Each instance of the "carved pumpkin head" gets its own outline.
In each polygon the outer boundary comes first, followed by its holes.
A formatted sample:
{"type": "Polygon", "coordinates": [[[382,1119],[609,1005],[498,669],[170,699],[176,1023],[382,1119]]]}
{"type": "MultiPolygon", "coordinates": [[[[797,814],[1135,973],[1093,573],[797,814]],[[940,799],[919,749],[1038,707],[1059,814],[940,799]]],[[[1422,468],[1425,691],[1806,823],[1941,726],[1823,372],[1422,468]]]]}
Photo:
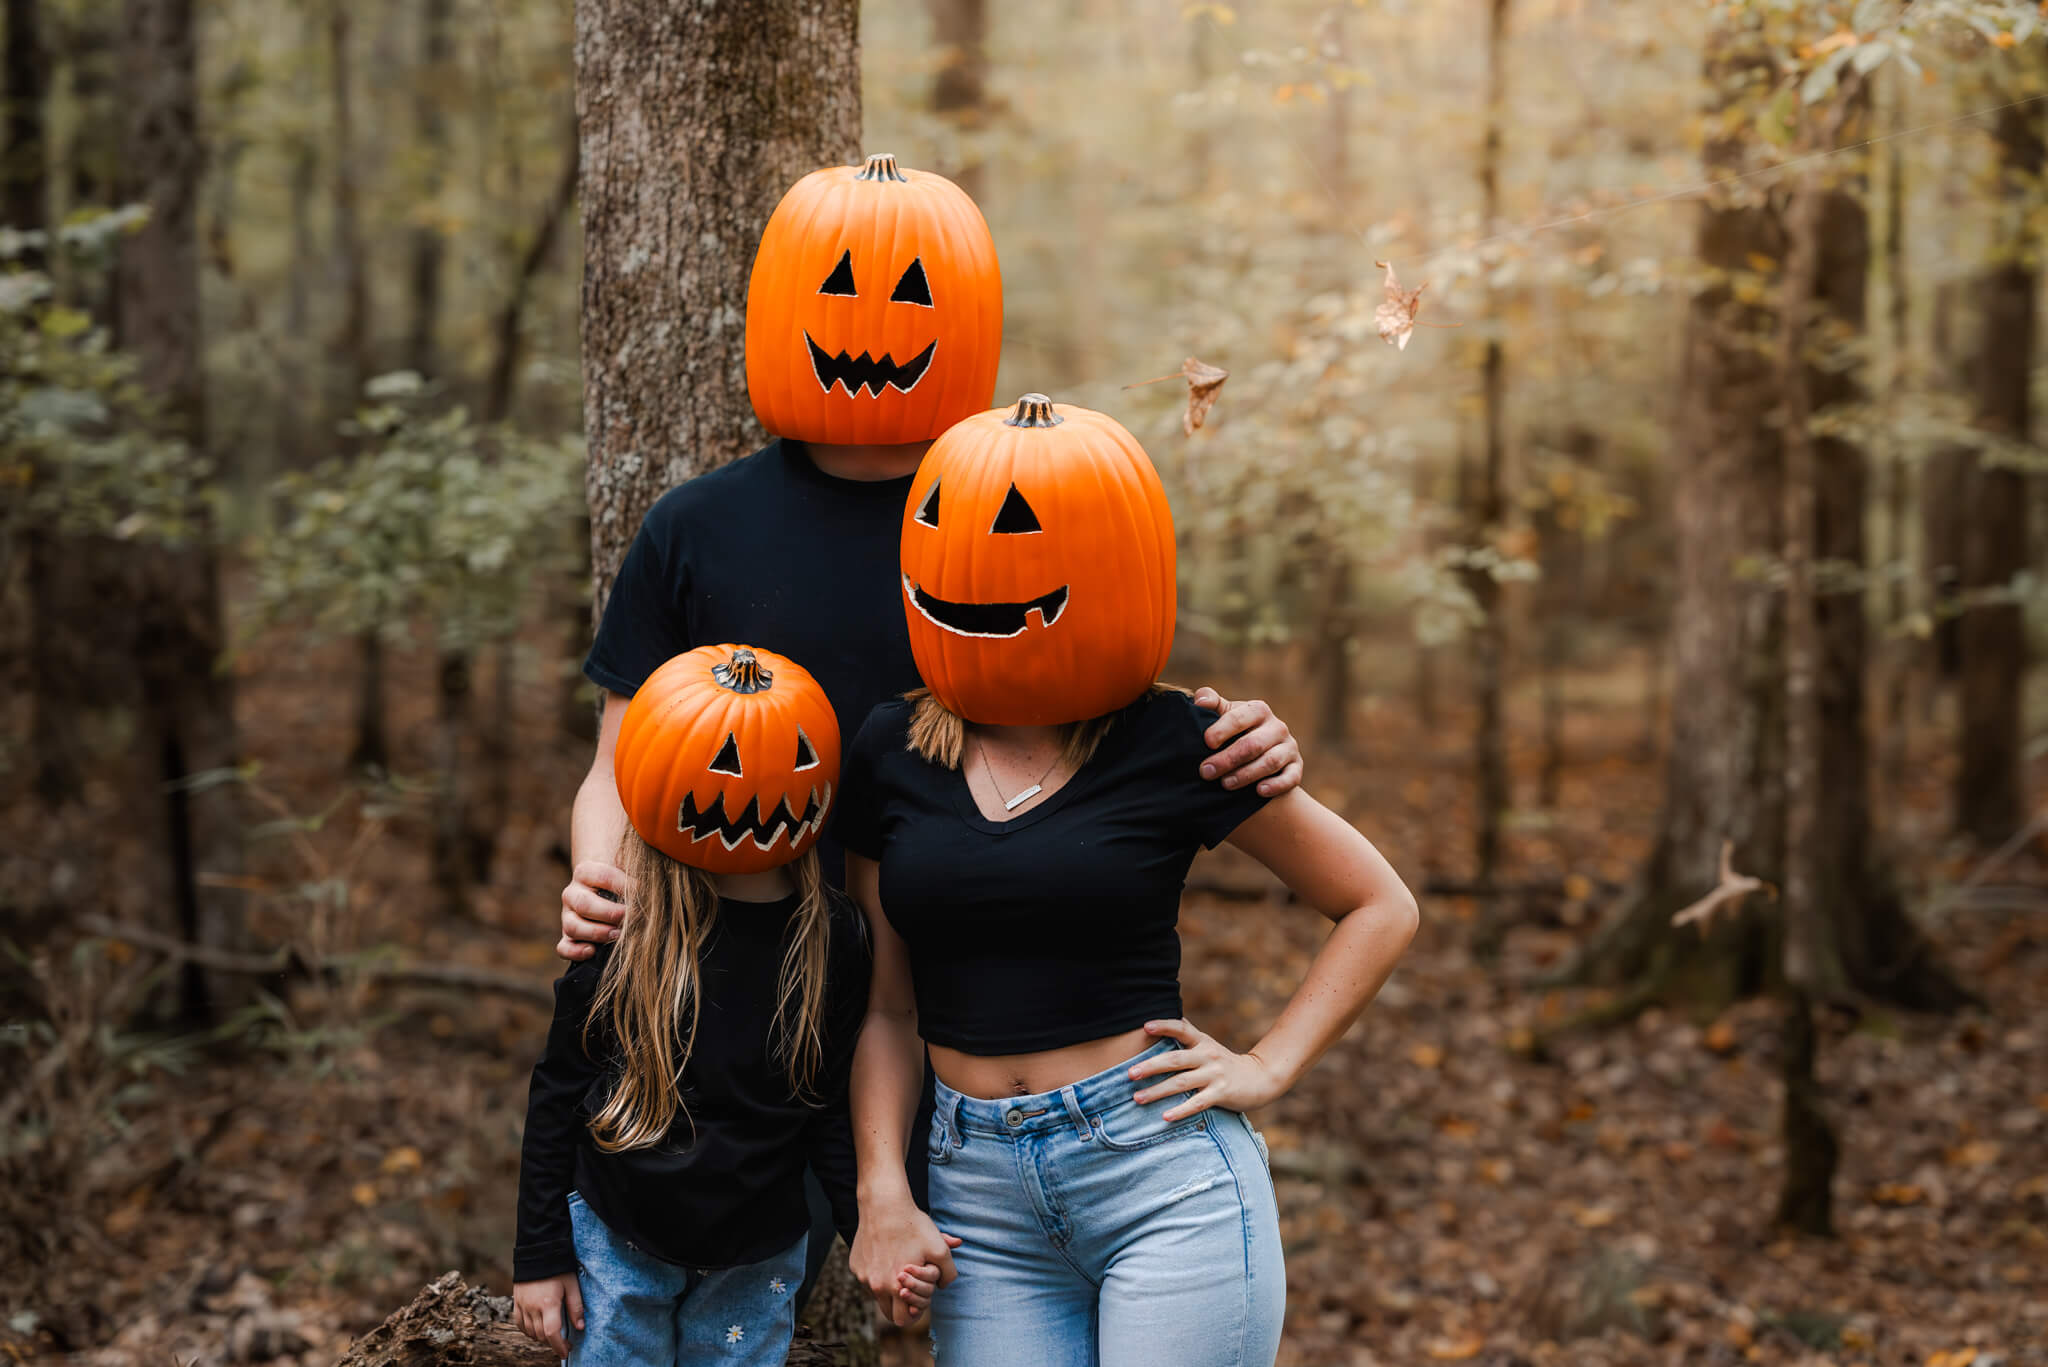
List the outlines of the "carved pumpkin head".
{"type": "Polygon", "coordinates": [[[915,477],[902,524],[901,563],[910,642],[920,674],[939,702],[968,721],[996,725],[1054,725],[1098,717],[1131,702],[1157,680],[1172,646],[1176,604],[1176,555],[1171,511],[1155,469],[1134,437],[1111,417],[1029,394],[1011,410],[985,412],[953,426],[928,450],[915,477]]]}
{"type": "Polygon", "coordinates": [[[791,862],[815,845],[830,809],[841,760],[836,716],[821,687],[803,668],[772,652],[731,645],[706,646],[672,658],[653,673],[634,696],[621,725],[613,759],[618,792],[632,827],[647,843],[678,861],[714,873],[753,873],[791,862]]]}
{"type": "Polygon", "coordinates": [[[831,444],[892,444],[928,440],[992,402],[1002,331],[1002,290],[994,246],[979,210],[964,192],[940,175],[898,168],[892,155],[873,155],[863,167],[831,167],[806,176],[786,194],[767,223],[752,269],[746,316],[746,371],[750,398],[762,426],[777,436],[831,444]]]}

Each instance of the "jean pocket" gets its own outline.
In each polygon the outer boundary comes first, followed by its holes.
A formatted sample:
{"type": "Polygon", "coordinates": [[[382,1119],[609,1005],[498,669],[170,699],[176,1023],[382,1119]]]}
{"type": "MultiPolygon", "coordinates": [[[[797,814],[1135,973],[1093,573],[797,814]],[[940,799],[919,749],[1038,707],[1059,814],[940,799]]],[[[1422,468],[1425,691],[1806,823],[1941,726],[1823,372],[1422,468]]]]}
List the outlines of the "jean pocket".
{"type": "Polygon", "coordinates": [[[1115,1107],[1092,1118],[1094,1134],[1110,1151],[1135,1152],[1175,1141],[1203,1137],[1212,1121],[1211,1113],[1203,1112],[1169,1124],[1162,1119],[1164,1113],[1184,1097],[1176,1096],[1148,1104],[1133,1103],[1115,1107]]]}

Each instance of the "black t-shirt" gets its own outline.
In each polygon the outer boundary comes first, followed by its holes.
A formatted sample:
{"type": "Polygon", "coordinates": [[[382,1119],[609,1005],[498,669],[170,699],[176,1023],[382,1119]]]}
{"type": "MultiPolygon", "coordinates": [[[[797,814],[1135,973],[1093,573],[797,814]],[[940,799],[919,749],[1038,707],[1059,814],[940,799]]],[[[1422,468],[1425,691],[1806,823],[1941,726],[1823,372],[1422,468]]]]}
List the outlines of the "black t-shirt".
{"type": "Polygon", "coordinates": [[[1216,720],[1181,693],[1160,691],[1125,708],[1097,751],[1069,781],[1039,805],[1001,823],[982,816],[962,774],[923,760],[906,748],[911,705],[900,701],[876,707],[849,748],[842,774],[840,836],[847,850],[879,860],[882,909],[909,949],[921,1033],[926,1042],[983,1056],[1041,1051],[1112,1036],[1154,1019],[1180,1016],[1178,910],[1184,878],[1199,845],[1213,847],[1266,802],[1252,786],[1231,790],[1199,776],[1206,727],[1216,720]]]}
{"type": "Polygon", "coordinates": [[[654,1258],[692,1268],[733,1267],[760,1261],[792,1245],[810,1224],[801,1176],[806,1161],[819,1174],[841,1233],[851,1242],[856,1221],[855,1158],[846,1101],[851,1059],[867,1004],[871,959],[863,918],[848,898],[833,891],[823,1037],[824,1052],[810,1102],[792,1095],[786,1068],[773,1057],[781,967],[798,898],[762,904],[723,900],[701,957],[702,1004],[680,1092],[684,1108],[658,1146],[609,1154],[598,1149],[586,1122],[601,1108],[611,1081],[615,1046],[607,1013],[592,1021],[590,1009],[612,946],[569,968],[556,983],[556,1009],[544,1055],[533,1072],[522,1152],[514,1280],[529,1281],[578,1270],[567,1198],[574,1189],[609,1228],[654,1258]]]}
{"type": "MultiPolygon", "coordinates": [[[[746,457],[692,479],[666,493],[651,509],[624,560],[584,667],[585,676],[600,687],[629,697],[667,659],[696,647],[731,642],[763,647],[795,660],[816,678],[833,704],[844,742],[877,704],[919,685],[901,602],[899,548],[902,511],[913,477],[868,482],[842,479],[821,472],[800,443],[778,440],[746,457]]],[[[842,882],[842,857],[830,828],[819,845],[828,880],[842,882]]]]}

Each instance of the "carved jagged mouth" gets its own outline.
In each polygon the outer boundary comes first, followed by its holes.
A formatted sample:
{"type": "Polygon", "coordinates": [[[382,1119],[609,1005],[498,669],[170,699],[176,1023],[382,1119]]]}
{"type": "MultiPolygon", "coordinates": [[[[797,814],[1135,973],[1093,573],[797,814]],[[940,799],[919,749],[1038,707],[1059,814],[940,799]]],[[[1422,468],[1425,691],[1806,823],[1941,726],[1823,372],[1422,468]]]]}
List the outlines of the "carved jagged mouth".
{"type": "Polygon", "coordinates": [[[1029,628],[1029,614],[1035,611],[1039,614],[1041,627],[1050,628],[1061,616],[1069,600],[1069,587],[1063,586],[1032,601],[1005,603],[956,603],[931,595],[914,584],[906,573],[903,578],[905,591],[913,606],[930,621],[947,631],[965,636],[991,638],[1005,638],[1017,636],[1029,628]]]}
{"type": "Polygon", "coordinates": [[[710,810],[698,810],[693,793],[685,793],[679,812],[677,830],[689,833],[693,842],[717,837],[728,852],[749,837],[762,852],[773,849],[778,839],[786,835],[792,848],[801,843],[822,821],[831,799],[831,786],[827,784],[822,796],[814,786],[802,817],[795,815],[785,796],[764,819],[759,813],[758,797],[749,799],[747,806],[737,818],[728,817],[725,811],[725,795],[720,793],[710,810]]]}
{"type": "Polygon", "coordinates": [[[866,351],[853,358],[843,349],[835,356],[827,354],[805,331],[816,378],[828,394],[835,384],[842,385],[850,397],[857,397],[864,387],[877,398],[886,385],[908,394],[928,370],[936,349],[936,339],[916,356],[898,366],[887,352],[877,361],[866,351]]]}

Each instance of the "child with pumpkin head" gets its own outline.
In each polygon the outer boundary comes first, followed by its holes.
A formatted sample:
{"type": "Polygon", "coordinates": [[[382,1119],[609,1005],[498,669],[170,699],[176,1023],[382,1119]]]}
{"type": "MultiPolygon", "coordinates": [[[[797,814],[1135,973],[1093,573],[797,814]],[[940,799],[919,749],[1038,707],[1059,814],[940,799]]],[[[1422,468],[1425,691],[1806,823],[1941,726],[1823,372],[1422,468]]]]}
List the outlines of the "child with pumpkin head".
{"type": "MultiPolygon", "coordinates": [[[[1002,335],[1002,290],[994,243],[973,200],[946,179],[875,154],[858,166],[828,168],[806,176],[783,198],[763,232],[746,303],[746,372],[756,414],[773,439],[761,450],[671,489],[652,508],[620,567],[583,670],[604,698],[601,735],[574,807],[571,841],[575,872],[562,893],[562,956],[577,959],[613,935],[635,896],[612,854],[627,823],[610,770],[617,725],[630,699],[662,660],[709,642],[747,640],[806,662],[850,735],[875,706],[919,686],[899,590],[898,538],[914,473],[933,438],[991,405],[1002,335]]],[[[1262,702],[1226,703],[1205,689],[1196,699],[1216,709],[1201,754],[1188,756],[1214,784],[1276,795],[1298,782],[1299,754],[1287,730],[1262,702]]],[[[827,881],[841,879],[839,849],[829,830],[819,848],[827,881]]],[[[823,1257],[830,1226],[814,1226],[813,1258],[823,1257]]],[[[922,1145],[912,1155],[912,1189],[921,1185],[922,1145]]]]}
{"type": "Polygon", "coordinates": [[[839,729],[826,695],[804,669],[766,650],[710,645],[668,661],[639,690],[620,724],[613,772],[629,823],[618,858],[636,890],[636,911],[621,937],[563,973],[545,1053],[533,1074],[521,1169],[514,1297],[520,1328],[574,1363],[782,1363],[791,1340],[810,1224],[801,1174],[807,1161],[824,1181],[843,1231],[853,1229],[855,1206],[845,1098],[850,1061],[866,1004],[870,961],[861,913],[823,880],[815,847],[831,809],[839,770],[839,729]]]}
{"type": "Polygon", "coordinates": [[[938,1367],[1038,1362],[1074,1367],[1255,1367],[1275,1360],[1286,1292],[1276,1205],[1262,1141],[1243,1114],[1284,1094],[1345,1031],[1384,983],[1416,928],[1415,900],[1367,839],[1298,788],[1275,798],[1198,779],[1207,716],[1185,695],[1156,683],[1172,645],[1176,589],[1172,514],[1146,453],[1112,418],[1034,395],[955,425],[930,448],[914,481],[900,532],[901,595],[924,692],[876,708],[849,746],[837,829],[847,852],[848,887],[868,913],[876,948],[870,1010],[856,1056],[852,1099],[862,1207],[853,1270],[881,1300],[930,1305],[938,1367]],[[1177,920],[1182,883],[1197,849],[1227,840],[1257,859],[1335,925],[1287,1006],[1251,1050],[1235,1052],[1182,1017],[1177,920]],[[901,1174],[926,1051],[938,1081],[929,1141],[929,1215],[918,1209],[901,1174]],[[931,1253],[939,1229],[961,1240],[942,1290],[931,1253]]]}

